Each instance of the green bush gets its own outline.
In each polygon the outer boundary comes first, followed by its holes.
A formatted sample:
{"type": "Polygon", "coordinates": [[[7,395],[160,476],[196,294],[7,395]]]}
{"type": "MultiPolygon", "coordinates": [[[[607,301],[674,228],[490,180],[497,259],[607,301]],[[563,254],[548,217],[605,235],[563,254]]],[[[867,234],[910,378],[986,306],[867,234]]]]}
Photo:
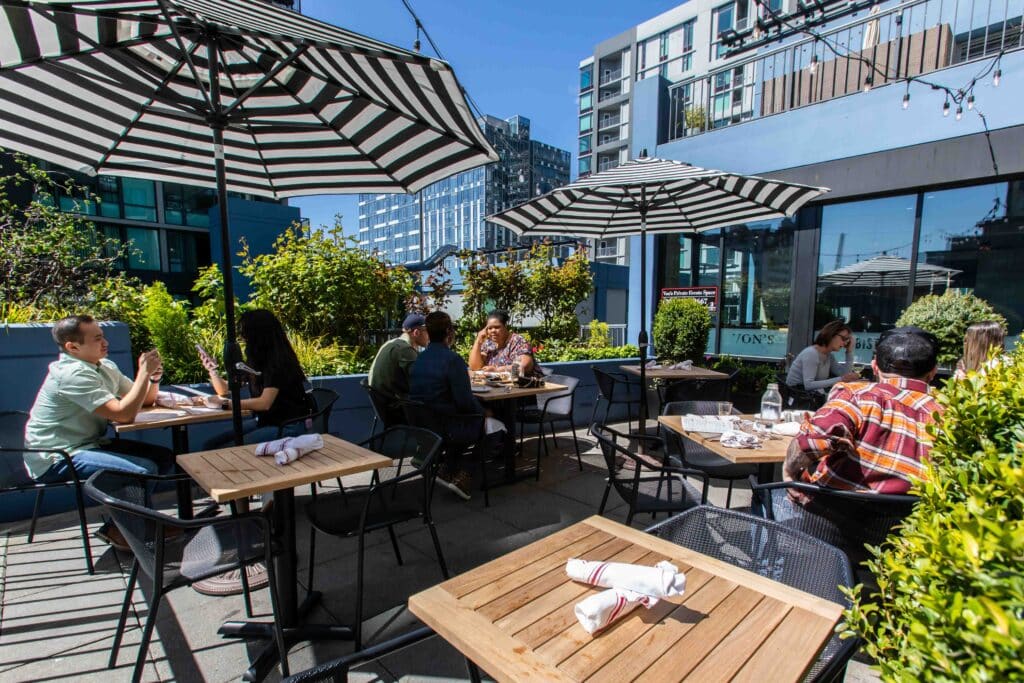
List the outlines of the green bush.
{"type": "Polygon", "coordinates": [[[987,302],[971,294],[962,294],[955,290],[948,290],[941,295],[925,295],[910,305],[897,321],[897,326],[914,325],[933,333],[939,338],[940,346],[938,361],[940,366],[953,367],[962,354],[964,334],[971,324],[984,321],[997,321],[1006,329],[1006,319],[994,310],[987,302]]]}
{"type": "Polygon", "coordinates": [[[706,306],[691,298],[663,299],[656,312],[653,328],[654,345],[659,358],[674,361],[690,360],[696,363],[702,360],[706,349],[711,325],[711,316],[706,306]]]}
{"type": "Polygon", "coordinates": [[[867,653],[879,662],[882,678],[891,681],[1003,681],[1024,679],[1024,525],[1024,349],[1018,348],[1008,361],[965,380],[948,382],[937,396],[945,411],[931,430],[934,441],[926,480],[915,483],[912,492],[921,497],[915,510],[881,548],[875,548],[869,566],[877,578],[881,593],[869,601],[853,593],[854,603],[846,615],[849,633],[865,638],[867,653]]]}
{"type": "Polygon", "coordinates": [[[188,313],[188,304],[174,300],[162,283],[158,282],[144,288],[145,301],[142,311],[142,320],[163,361],[165,381],[171,383],[193,382],[206,376],[195,349],[188,313]]]}
{"type": "Polygon", "coordinates": [[[740,370],[732,385],[733,392],[759,395],[763,393],[769,383],[776,382],[777,369],[774,365],[759,363],[745,363],[738,358],[727,355],[721,355],[710,364],[710,368],[717,371],[730,374],[736,370],[740,370]]]}
{"type": "Polygon", "coordinates": [[[535,356],[538,362],[563,362],[587,360],[600,360],[621,358],[626,359],[637,358],[639,354],[638,347],[631,344],[615,347],[610,346],[600,347],[593,347],[577,342],[567,342],[556,340],[540,344],[536,346],[535,356]]]}
{"type": "Polygon", "coordinates": [[[594,348],[605,348],[610,346],[610,329],[608,323],[602,322],[594,318],[589,324],[589,335],[587,341],[587,346],[594,348]]]}

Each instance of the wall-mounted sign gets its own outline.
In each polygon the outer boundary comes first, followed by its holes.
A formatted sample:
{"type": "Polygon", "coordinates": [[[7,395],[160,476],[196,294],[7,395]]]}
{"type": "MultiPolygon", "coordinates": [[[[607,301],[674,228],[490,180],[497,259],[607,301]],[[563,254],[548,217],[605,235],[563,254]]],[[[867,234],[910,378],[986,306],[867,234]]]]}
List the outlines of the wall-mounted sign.
{"type": "Polygon", "coordinates": [[[708,308],[711,313],[717,313],[718,309],[718,300],[719,288],[716,286],[706,286],[702,287],[683,287],[663,288],[661,291],[661,299],[687,298],[694,299],[703,304],[708,308]]]}

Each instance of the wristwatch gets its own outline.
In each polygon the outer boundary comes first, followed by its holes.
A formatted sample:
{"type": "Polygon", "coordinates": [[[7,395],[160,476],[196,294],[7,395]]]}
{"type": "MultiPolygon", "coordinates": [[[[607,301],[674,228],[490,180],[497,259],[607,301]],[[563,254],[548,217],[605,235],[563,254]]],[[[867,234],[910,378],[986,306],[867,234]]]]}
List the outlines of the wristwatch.
{"type": "Polygon", "coordinates": [[[150,376],[148,381],[152,384],[158,384],[161,382],[162,378],[162,373],[160,376],[156,377],[150,376]]]}

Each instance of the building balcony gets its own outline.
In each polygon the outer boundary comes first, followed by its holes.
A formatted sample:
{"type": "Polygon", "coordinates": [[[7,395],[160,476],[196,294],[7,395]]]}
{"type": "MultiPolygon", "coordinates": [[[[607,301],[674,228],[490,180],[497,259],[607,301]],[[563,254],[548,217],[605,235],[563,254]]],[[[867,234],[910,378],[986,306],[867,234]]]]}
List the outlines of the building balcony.
{"type": "Polygon", "coordinates": [[[603,130],[614,127],[619,126],[621,122],[621,116],[607,116],[599,119],[598,130],[603,130]]]}
{"type": "Polygon", "coordinates": [[[606,70],[601,75],[599,83],[602,86],[612,82],[621,80],[623,77],[623,73],[621,69],[606,70]]]}

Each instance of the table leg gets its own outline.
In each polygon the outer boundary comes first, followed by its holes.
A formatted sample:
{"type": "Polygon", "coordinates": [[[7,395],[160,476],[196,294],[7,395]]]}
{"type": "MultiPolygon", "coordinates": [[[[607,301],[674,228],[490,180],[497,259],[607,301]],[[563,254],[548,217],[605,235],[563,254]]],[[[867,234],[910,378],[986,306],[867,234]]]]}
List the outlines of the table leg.
{"type": "MultiPolygon", "coordinates": [[[[176,483],[176,489],[178,512],[179,518],[185,520],[191,520],[194,516],[191,486],[191,480],[181,480],[176,483]]],[[[186,425],[171,426],[172,444],[172,450],[175,455],[184,454],[189,452],[188,430],[186,425]]],[[[176,470],[181,473],[181,469],[176,466],[176,470]]]]}
{"type": "MultiPolygon", "coordinates": [[[[297,558],[295,524],[295,503],[294,488],[275,491],[272,514],[274,532],[280,550],[274,557],[278,597],[278,616],[284,631],[285,641],[288,648],[297,643],[310,640],[337,639],[350,640],[355,636],[350,626],[300,624],[321,598],[321,593],[317,591],[309,592],[302,603],[298,604],[297,558]]],[[[228,621],[217,632],[223,636],[267,640],[266,645],[252,661],[250,667],[243,676],[244,681],[260,681],[272,670],[279,660],[279,653],[274,637],[272,624],[263,622],[228,621]]]]}

